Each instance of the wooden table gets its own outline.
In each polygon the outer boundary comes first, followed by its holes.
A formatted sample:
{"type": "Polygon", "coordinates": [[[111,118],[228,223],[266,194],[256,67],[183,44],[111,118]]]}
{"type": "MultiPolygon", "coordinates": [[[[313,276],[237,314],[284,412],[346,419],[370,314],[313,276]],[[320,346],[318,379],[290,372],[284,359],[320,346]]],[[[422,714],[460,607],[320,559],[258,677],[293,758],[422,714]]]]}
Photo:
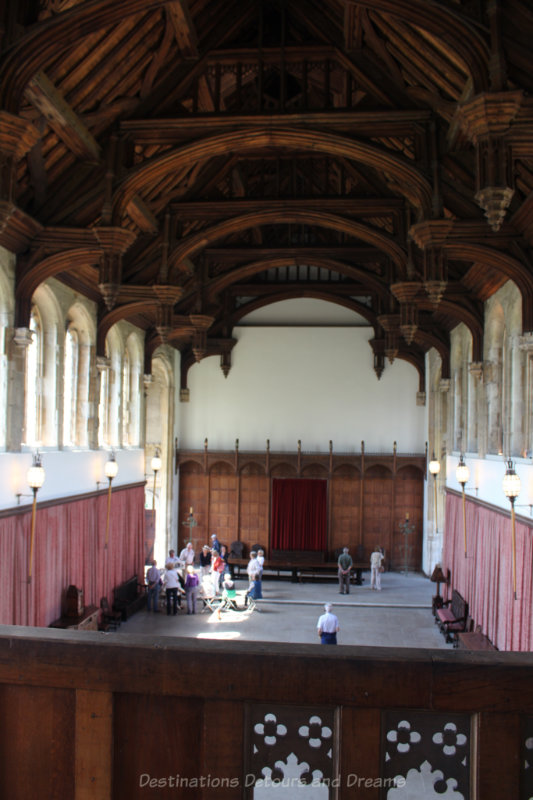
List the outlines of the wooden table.
{"type": "MultiPolygon", "coordinates": [[[[313,576],[326,575],[331,572],[331,577],[336,577],[338,572],[338,566],[337,562],[320,562],[310,563],[294,561],[275,561],[265,561],[262,571],[274,571],[278,573],[285,571],[291,573],[291,582],[299,582],[302,578],[302,574],[313,576]]],[[[354,563],[352,568],[351,581],[357,585],[362,585],[363,581],[362,574],[363,569],[369,569],[369,564],[365,563],[354,563]]],[[[241,568],[246,568],[250,559],[240,559],[229,556],[228,560],[233,576],[235,566],[239,577],[241,568]]]]}

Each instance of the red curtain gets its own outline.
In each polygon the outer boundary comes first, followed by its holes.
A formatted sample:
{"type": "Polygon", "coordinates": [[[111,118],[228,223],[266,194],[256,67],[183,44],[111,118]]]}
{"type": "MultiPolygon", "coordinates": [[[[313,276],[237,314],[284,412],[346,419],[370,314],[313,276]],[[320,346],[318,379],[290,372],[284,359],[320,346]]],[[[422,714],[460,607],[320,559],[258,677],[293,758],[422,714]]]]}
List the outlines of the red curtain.
{"type": "Polygon", "coordinates": [[[467,539],[465,556],[462,498],[448,493],[446,504],[446,527],[444,535],[443,568],[451,571],[451,584],[448,595],[453,587],[458,590],[468,602],[470,615],[483,631],[500,650],[529,651],[533,649],[533,529],[520,521],[516,521],[516,557],[517,599],[513,596],[512,576],[511,522],[509,516],[466,500],[466,523],[467,539]]]}
{"type": "Polygon", "coordinates": [[[69,585],[73,584],[84,591],[84,604],[99,606],[101,597],[106,596],[110,605],[113,600],[113,588],[134,575],[143,578],[144,550],[144,486],[112,491],[108,548],[104,549],[107,511],[107,494],[37,509],[32,580],[28,585],[28,561],[30,545],[31,511],[0,519],[0,578],[2,589],[0,593],[0,624],[46,626],[62,615],[62,596],[69,585]]]}
{"type": "Polygon", "coordinates": [[[274,479],[272,489],[272,521],[271,548],[283,550],[313,550],[322,551],[326,549],[327,513],[327,481],[318,479],[274,479]]]}

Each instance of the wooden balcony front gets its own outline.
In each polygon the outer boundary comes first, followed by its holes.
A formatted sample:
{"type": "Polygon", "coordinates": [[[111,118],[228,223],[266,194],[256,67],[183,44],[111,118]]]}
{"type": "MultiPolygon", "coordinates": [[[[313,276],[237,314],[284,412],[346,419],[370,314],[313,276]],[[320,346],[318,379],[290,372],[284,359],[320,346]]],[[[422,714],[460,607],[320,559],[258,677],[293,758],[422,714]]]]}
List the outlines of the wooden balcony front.
{"type": "Polygon", "coordinates": [[[451,796],[482,800],[530,797],[533,724],[533,656],[528,654],[321,646],[217,641],[60,631],[3,626],[0,630],[0,708],[4,722],[0,736],[0,796],[16,800],[32,797],[114,800],[145,798],[266,798],[264,782],[293,780],[289,790],[280,783],[278,797],[384,798],[395,780],[397,789],[404,785],[419,794],[390,793],[390,797],[438,797],[448,790],[451,796]]]}

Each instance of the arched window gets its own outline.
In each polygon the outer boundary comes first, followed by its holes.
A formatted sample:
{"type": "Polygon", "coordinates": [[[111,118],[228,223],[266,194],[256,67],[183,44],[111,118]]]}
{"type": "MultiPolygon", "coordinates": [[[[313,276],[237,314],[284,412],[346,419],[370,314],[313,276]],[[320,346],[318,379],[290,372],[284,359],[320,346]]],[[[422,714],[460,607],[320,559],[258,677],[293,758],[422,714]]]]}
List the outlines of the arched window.
{"type": "Polygon", "coordinates": [[[38,309],[34,306],[31,313],[29,328],[32,333],[32,340],[26,350],[25,379],[25,398],[23,443],[30,446],[35,446],[41,441],[42,377],[42,323],[38,309]]]}
{"type": "Polygon", "coordinates": [[[122,368],[122,444],[127,445],[131,444],[130,439],[130,414],[131,392],[131,374],[130,355],[127,346],[124,353],[122,368]]]}
{"type": "Polygon", "coordinates": [[[70,446],[77,444],[78,380],[79,358],[79,345],[78,332],[70,324],[65,334],[63,396],[63,445],[70,446]]]}

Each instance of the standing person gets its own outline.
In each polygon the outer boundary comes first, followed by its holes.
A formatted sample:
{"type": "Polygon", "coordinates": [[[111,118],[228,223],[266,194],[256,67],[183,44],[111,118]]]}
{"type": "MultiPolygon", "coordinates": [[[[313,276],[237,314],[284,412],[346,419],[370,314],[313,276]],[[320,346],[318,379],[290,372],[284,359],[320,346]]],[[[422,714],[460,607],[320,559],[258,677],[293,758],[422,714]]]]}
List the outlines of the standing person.
{"type": "Polygon", "coordinates": [[[381,592],[381,573],[383,570],[382,562],[384,558],[381,548],[377,546],[371,556],[370,562],[371,572],[371,589],[375,589],[381,592]]]}
{"type": "Polygon", "coordinates": [[[147,593],[147,611],[151,610],[156,613],[159,611],[159,597],[161,585],[161,578],[160,571],[157,567],[157,560],[152,560],[150,569],[147,571],[146,578],[148,586],[147,593]]]}
{"type": "Polygon", "coordinates": [[[224,573],[226,565],[224,561],[219,552],[215,551],[212,551],[212,567],[213,595],[216,596],[219,590],[220,583],[221,577],[224,573]]]}
{"type": "Polygon", "coordinates": [[[173,565],[174,566],[179,562],[179,558],[175,555],[175,550],[170,548],[168,557],[166,561],[165,568],[166,568],[169,563],[173,565]]]}
{"type": "Polygon", "coordinates": [[[211,546],[212,550],[218,552],[216,553],[220,553],[221,547],[221,545],[218,539],[216,534],[212,534],[211,539],[212,543],[211,546]]]}
{"type": "Polygon", "coordinates": [[[321,644],[337,644],[337,634],[340,629],[338,619],[332,612],[332,603],[326,603],[324,607],[326,613],[319,617],[317,625],[317,632],[321,639],[321,644]]]}
{"type": "Polygon", "coordinates": [[[181,603],[179,599],[179,594],[183,592],[180,585],[178,573],[176,567],[172,562],[167,562],[164,580],[166,591],[166,603],[167,615],[171,615],[171,603],[172,605],[172,612],[175,616],[177,614],[178,604],[181,608],[181,603]]]}
{"type": "Polygon", "coordinates": [[[202,581],[204,577],[210,573],[211,562],[212,558],[211,556],[211,552],[208,545],[204,545],[200,554],[199,560],[200,562],[200,580],[202,581]]]}
{"type": "Polygon", "coordinates": [[[260,549],[259,548],[257,555],[257,561],[259,569],[259,578],[262,582],[262,577],[264,566],[265,558],[264,554],[264,550],[260,549]]]}
{"type": "Polygon", "coordinates": [[[338,568],[339,590],[339,594],[350,594],[350,573],[352,568],[353,562],[352,558],[349,554],[348,548],[344,546],[342,554],[338,557],[338,568]]]}
{"type": "Polygon", "coordinates": [[[199,586],[199,579],[192,565],[187,566],[187,574],[185,582],[185,589],[187,601],[187,614],[195,614],[196,602],[199,586]]]}
{"type": "Polygon", "coordinates": [[[194,564],[195,557],[195,553],[193,547],[192,542],[188,542],[185,548],[183,548],[180,554],[179,559],[185,567],[194,564]]]}

